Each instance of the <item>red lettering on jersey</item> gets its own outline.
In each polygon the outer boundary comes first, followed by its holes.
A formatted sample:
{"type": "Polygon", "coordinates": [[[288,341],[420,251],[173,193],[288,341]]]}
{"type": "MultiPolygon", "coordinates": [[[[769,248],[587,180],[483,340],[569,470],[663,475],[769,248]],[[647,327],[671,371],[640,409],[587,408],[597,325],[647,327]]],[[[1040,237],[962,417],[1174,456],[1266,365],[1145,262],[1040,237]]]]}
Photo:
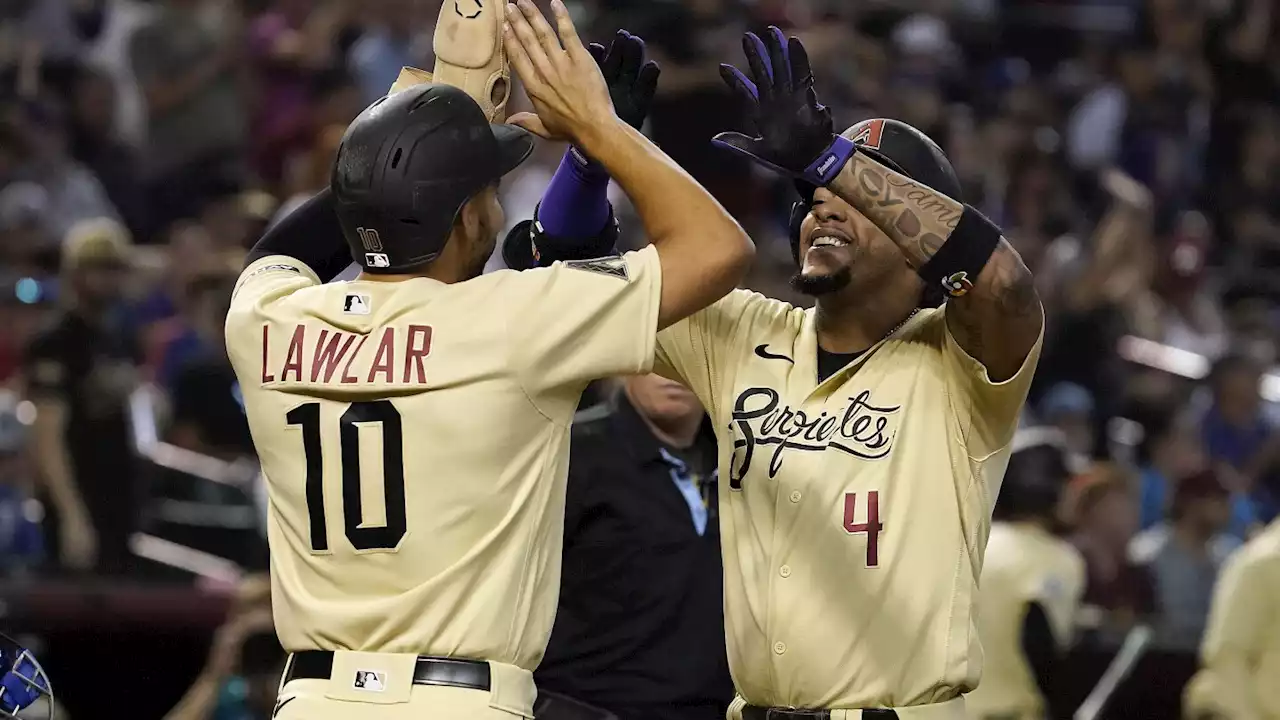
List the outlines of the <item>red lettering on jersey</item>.
{"type": "Polygon", "coordinates": [[[394,330],[388,326],[385,330],[376,352],[375,357],[368,374],[367,383],[373,383],[375,375],[380,373],[385,375],[385,382],[389,383],[393,382],[392,369],[394,350],[394,330]]]}
{"type": "Polygon", "coordinates": [[[360,338],[360,340],[351,356],[344,365],[342,375],[340,380],[341,384],[355,384],[359,382],[357,378],[349,374],[350,367],[353,361],[360,351],[367,340],[369,336],[365,335],[360,338]]]}
{"type": "Polygon", "coordinates": [[[355,340],[355,335],[334,331],[326,346],[326,335],[330,332],[326,329],[322,329],[313,356],[313,366],[311,372],[311,381],[316,382],[320,376],[322,367],[324,382],[330,382],[338,366],[355,340]]]}
{"type": "Polygon", "coordinates": [[[262,359],[261,382],[264,384],[275,381],[275,376],[270,374],[268,370],[269,328],[265,323],[262,327],[262,359]]]}
{"type": "Polygon", "coordinates": [[[432,333],[432,327],[423,325],[409,325],[408,330],[407,348],[404,362],[402,383],[411,383],[410,376],[411,363],[416,370],[416,383],[425,384],[425,371],[424,360],[430,353],[432,333]]]}
{"type": "Polygon", "coordinates": [[[305,330],[304,325],[297,325],[292,337],[287,351],[286,360],[281,373],[281,381],[287,381],[289,373],[293,372],[297,381],[302,381],[302,359],[305,330]]]}
{"type": "Polygon", "coordinates": [[[843,526],[848,534],[867,533],[867,544],[866,563],[869,568],[878,566],[878,539],[884,525],[879,521],[879,512],[878,491],[867,491],[867,501],[866,522],[856,523],[857,493],[846,493],[844,507],[843,526]]]}

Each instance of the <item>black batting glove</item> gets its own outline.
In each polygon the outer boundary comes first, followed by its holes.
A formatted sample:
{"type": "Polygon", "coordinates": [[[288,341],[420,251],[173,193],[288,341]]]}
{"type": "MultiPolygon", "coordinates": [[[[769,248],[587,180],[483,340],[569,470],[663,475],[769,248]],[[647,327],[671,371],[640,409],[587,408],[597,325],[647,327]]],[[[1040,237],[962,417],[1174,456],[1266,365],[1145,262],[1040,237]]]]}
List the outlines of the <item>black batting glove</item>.
{"type": "MultiPolygon", "coordinates": [[[[588,50],[599,66],[608,87],[615,112],[624,122],[639,130],[647,117],[656,91],[660,70],[657,62],[645,60],[645,43],[641,38],[623,30],[618,30],[608,49],[598,43],[590,43],[588,50]]],[[[576,147],[570,149],[574,158],[587,167],[599,170],[598,166],[576,147]]]]}
{"type": "Polygon", "coordinates": [[[721,76],[733,92],[747,104],[751,120],[759,135],[755,138],[736,132],[719,133],[712,141],[714,145],[744,156],[777,171],[817,186],[827,185],[854,154],[854,144],[836,134],[830,110],[819,103],[813,85],[813,77],[807,53],[799,39],[786,37],[778,27],[770,26],[764,40],[749,31],[743,37],[743,47],[752,77],[748,77],[734,66],[720,64],[721,76]]]}

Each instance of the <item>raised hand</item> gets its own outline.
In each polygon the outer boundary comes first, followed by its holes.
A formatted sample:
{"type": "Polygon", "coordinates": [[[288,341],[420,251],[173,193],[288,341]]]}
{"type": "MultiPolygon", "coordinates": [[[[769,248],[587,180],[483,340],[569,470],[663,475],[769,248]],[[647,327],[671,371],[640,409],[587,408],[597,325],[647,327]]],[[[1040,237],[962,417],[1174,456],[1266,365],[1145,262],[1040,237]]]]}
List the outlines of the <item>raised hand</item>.
{"type": "Polygon", "coordinates": [[[558,29],[554,31],[530,0],[507,4],[507,24],[504,28],[504,43],[512,65],[523,81],[536,113],[520,113],[511,117],[508,121],[546,139],[571,141],[585,150],[584,141],[592,136],[594,131],[619,120],[613,107],[608,86],[595,60],[582,43],[562,1],[554,0],[551,5],[558,29]]]}
{"type": "Polygon", "coordinates": [[[744,155],[761,164],[816,185],[826,185],[839,171],[854,153],[854,144],[836,134],[829,109],[819,103],[813,85],[813,77],[806,51],[798,39],[785,37],[780,29],[770,26],[764,40],[749,31],[744,36],[742,43],[752,78],[730,65],[720,65],[721,76],[733,91],[748,104],[752,121],[758,133],[757,137],[731,132],[719,133],[712,141],[716,146],[744,155]]]}

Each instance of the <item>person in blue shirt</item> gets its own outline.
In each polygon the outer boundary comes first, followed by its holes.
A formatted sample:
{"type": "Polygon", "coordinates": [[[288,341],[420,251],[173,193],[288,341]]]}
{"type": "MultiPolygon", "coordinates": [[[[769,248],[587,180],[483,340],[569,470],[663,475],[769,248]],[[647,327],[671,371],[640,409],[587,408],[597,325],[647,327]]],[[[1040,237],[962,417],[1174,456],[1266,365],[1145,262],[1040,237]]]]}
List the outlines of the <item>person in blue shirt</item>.
{"type": "Polygon", "coordinates": [[[1228,464],[1239,472],[1241,485],[1253,504],[1257,521],[1268,522],[1280,513],[1280,432],[1267,421],[1262,411],[1261,385],[1264,372],[1263,365],[1243,356],[1231,355],[1217,361],[1208,377],[1213,394],[1212,404],[1201,421],[1201,436],[1211,461],[1228,464]]]}
{"type": "MultiPolygon", "coordinates": [[[[1147,530],[1164,521],[1168,516],[1175,490],[1174,479],[1188,476],[1206,466],[1207,460],[1202,441],[1192,418],[1188,413],[1168,410],[1154,414],[1144,427],[1145,434],[1138,448],[1138,463],[1140,471],[1140,529],[1147,530]]],[[[1230,498],[1230,518],[1226,533],[1243,540],[1251,528],[1258,522],[1253,503],[1246,492],[1232,492],[1230,498]]]]}

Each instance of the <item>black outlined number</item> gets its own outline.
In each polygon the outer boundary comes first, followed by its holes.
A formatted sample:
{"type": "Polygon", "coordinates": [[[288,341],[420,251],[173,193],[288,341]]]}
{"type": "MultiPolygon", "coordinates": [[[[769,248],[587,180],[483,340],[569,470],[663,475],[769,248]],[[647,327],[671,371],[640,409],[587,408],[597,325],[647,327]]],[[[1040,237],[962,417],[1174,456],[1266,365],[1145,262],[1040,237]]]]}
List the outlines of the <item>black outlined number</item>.
{"type": "MultiPolygon", "coordinates": [[[[345,536],[356,550],[394,550],[406,533],[406,509],[401,416],[389,400],[352,403],[339,420],[342,496],[345,536]],[[374,527],[362,526],[363,517],[360,460],[359,424],[379,424],[382,432],[383,462],[383,492],[387,524],[374,527]]],[[[314,552],[329,551],[323,493],[323,462],[319,403],[311,402],[296,407],[285,416],[289,424],[301,426],[306,469],[305,492],[309,518],[311,545],[314,552]]]]}

